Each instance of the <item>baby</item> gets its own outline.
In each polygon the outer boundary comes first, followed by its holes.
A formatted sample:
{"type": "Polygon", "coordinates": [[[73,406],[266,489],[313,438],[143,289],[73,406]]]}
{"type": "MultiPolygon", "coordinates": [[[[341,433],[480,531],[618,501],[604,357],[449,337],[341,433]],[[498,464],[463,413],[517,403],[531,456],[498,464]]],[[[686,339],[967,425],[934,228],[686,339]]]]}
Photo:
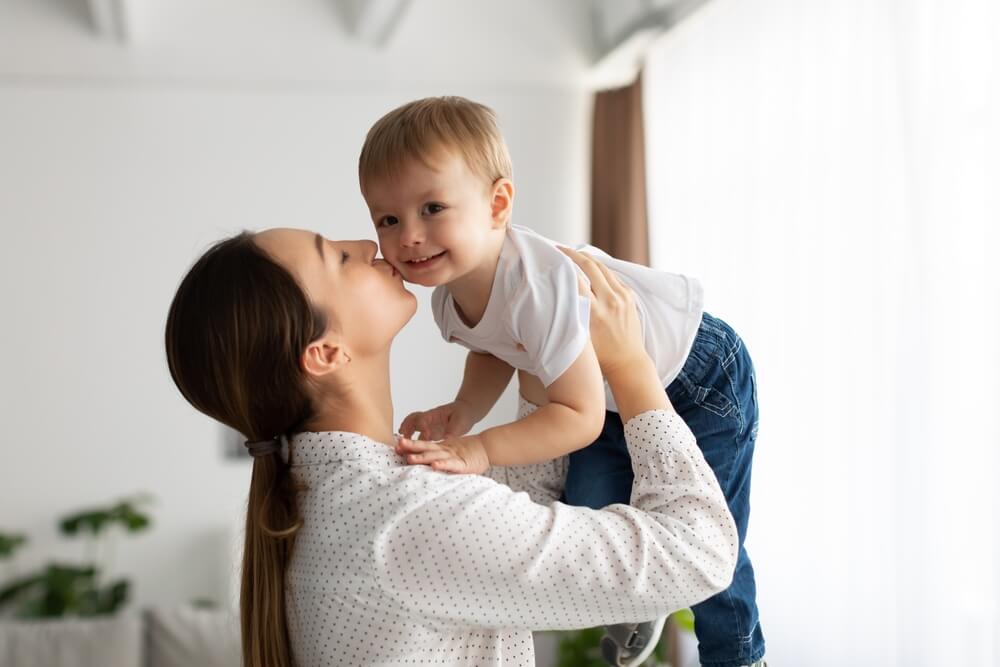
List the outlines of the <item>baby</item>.
{"type": "MultiPolygon", "coordinates": [[[[511,160],[491,109],[461,97],[420,99],[389,112],[370,129],[360,155],[359,182],[377,232],[382,255],[409,282],[433,287],[433,314],[444,339],[469,348],[463,381],[454,402],[407,416],[399,429],[406,438],[420,432],[420,444],[408,459],[449,473],[483,473],[491,466],[532,464],[570,455],[564,497],[567,503],[597,508],[630,501],[633,476],[620,418],[588,338],[589,299],[580,294],[581,282],[573,261],[552,241],[510,221],[514,195],[511,160]],[[516,422],[465,435],[486,415],[507,386],[516,368],[521,396],[538,408],[516,422]]],[[[753,569],[743,545],[748,521],[751,466],[758,421],[756,387],[752,362],[740,338],[726,323],[703,312],[701,286],[693,279],[618,260],[591,246],[583,249],[633,290],[648,352],[673,405],[692,430],[727,499],[741,539],[739,560],[731,588],[693,607],[702,665],[720,667],[763,664],[764,640],[758,620],[753,569]]],[[[612,664],[638,665],[655,647],[664,619],[609,628],[601,649],[612,664]]]]}

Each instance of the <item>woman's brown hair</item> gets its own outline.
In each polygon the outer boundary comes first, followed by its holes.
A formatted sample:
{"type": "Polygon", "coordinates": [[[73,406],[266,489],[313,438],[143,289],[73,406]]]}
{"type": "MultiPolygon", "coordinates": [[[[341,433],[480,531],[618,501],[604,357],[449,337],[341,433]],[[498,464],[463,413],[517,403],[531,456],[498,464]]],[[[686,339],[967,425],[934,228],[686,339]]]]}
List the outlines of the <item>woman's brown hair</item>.
{"type": "MultiPolygon", "coordinates": [[[[251,233],[245,232],[214,244],[194,265],[181,282],[170,308],[164,337],[170,374],[181,393],[196,409],[242,433],[250,442],[290,435],[312,418],[314,409],[299,360],[306,347],[325,332],[327,321],[312,305],[293,276],[257,246],[251,233]]],[[[243,665],[247,667],[293,667],[285,613],[285,575],[297,532],[302,524],[289,465],[278,453],[255,457],[248,500],[240,600],[243,665]]]]}

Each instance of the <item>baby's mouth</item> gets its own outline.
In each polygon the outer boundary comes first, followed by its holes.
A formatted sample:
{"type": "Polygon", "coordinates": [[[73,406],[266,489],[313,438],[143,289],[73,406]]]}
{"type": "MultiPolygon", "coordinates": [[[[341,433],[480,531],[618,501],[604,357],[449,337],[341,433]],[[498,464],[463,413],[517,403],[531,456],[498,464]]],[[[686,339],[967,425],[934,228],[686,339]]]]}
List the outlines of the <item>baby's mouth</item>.
{"type": "Polygon", "coordinates": [[[407,266],[417,269],[428,267],[433,264],[439,259],[446,254],[447,251],[441,251],[439,253],[412,259],[405,262],[407,266]]]}

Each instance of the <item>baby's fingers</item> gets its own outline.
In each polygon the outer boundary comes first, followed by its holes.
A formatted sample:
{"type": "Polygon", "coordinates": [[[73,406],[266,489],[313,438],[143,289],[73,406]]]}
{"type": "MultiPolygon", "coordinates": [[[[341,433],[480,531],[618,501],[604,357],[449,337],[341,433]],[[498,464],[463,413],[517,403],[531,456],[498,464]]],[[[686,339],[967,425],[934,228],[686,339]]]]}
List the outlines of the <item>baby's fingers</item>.
{"type": "Polygon", "coordinates": [[[441,449],[439,443],[428,440],[415,440],[405,437],[400,437],[397,441],[395,449],[397,454],[404,455],[414,453],[421,453],[441,449]]]}
{"type": "Polygon", "coordinates": [[[412,437],[415,432],[421,430],[421,423],[423,420],[423,412],[415,412],[407,416],[400,425],[400,434],[407,438],[412,437]]]}
{"type": "Polygon", "coordinates": [[[434,423],[428,423],[421,426],[420,431],[420,437],[423,439],[438,441],[436,440],[443,440],[446,436],[443,428],[440,424],[434,423]]]}
{"type": "Polygon", "coordinates": [[[430,466],[433,470],[457,474],[465,474],[469,472],[466,462],[453,456],[448,456],[450,457],[432,462],[430,466]]]}
{"type": "Polygon", "coordinates": [[[408,464],[415,465],[429,465],[445,461],[454,457],[451,452],[444,450],[431,450],[420,453],[415,453],[406,455],[406,460],[408,464]]]}

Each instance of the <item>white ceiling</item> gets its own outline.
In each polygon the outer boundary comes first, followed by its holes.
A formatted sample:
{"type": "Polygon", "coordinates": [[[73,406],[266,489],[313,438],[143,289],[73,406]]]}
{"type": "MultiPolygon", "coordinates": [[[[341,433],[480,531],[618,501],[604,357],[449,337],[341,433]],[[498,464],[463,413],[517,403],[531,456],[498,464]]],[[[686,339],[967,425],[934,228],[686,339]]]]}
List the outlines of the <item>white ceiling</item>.
{"type": "Polygon", "coordinates": [[[213,82],[275,82],[296,83],[353,82],[359,85],[406,81],[449,80],[584,85],[631,70],[645,45],[705,0],[382,0],[0,0],[0,80],[53,80],[213,82]]]}

